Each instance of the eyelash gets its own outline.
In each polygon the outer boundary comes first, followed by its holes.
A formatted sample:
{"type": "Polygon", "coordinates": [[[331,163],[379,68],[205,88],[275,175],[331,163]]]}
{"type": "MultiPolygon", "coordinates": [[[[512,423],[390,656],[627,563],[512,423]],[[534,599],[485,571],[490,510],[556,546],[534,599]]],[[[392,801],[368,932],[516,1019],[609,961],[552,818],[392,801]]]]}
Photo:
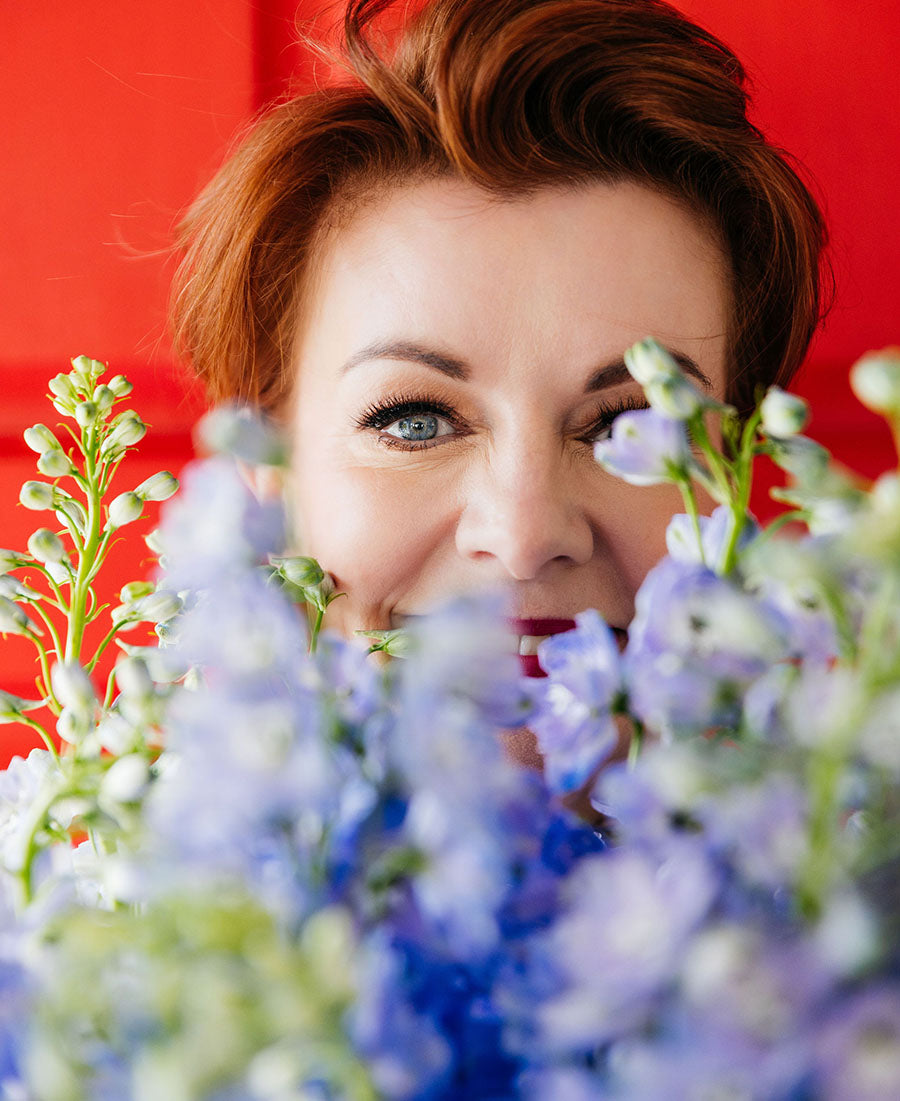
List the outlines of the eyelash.
{"type": "MultiPolygon", "coordinates": [[[[444,418],[460,432],[464,426],[453,408],[442,401],[416,394],[405,394],[369,405],[357,419],[354,425],[361,430],[382,430],[401,418],[424,414],[434,415],[444,418]]],[[[610,426],[615,418],[623,412],[648,408],[646,400],[641,397],[624,397],[608,405],[601,405],[594,420],[578,438],[581,442],[592,443],[599,433],[610,426]]],[[[379,441],[387,446],[400,448],[405,451],[415,451],[427,449],[434,445],[434,441],[406,441],[390,435],[382,435],[379,441]]],[[[454,437],[442,437],[446,440],[454,437]]]]}

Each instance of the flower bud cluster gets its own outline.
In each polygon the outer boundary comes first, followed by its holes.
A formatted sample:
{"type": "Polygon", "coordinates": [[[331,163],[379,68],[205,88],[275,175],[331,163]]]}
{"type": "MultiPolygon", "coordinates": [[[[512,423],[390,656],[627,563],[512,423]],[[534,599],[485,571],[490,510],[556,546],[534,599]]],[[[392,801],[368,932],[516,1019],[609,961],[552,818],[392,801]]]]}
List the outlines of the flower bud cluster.
{"type": "Polygon", "coordinates": [[[714,404],[688,380],[671,354],[651,337],[632,345],[625,353],[625,364],[633,378],[642,385],[652,408],[661,415],[680,421],[687,421],[714,404]]]}

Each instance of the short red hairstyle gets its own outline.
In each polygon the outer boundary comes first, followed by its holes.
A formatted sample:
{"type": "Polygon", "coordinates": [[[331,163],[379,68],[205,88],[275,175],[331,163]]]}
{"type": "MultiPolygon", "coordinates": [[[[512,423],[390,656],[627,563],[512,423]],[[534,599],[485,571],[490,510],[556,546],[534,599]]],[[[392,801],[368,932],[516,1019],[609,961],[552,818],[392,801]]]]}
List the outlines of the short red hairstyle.
{"type": "Polygon", "coordinates": [[[177,346],[217,399],[235,398],[275,409],[291,391],[291,357],[306,282],[321,246],[321,230],[385,185],[445,175],[459,177],[501,197],[517,198],[544,187],[630,180],[658,189],[686,204],[713,228],[730,263],[733,307],[728,342],[728,399],[746,411],[759,385],[786,384],[800,365],[822,312],[824,224],[815,200],[787,158],[748,121],[744,69],[729,48],[661,0],[433,0],[408,19],[389,55],[376,49],[373,22],[394,0],[349,0],[343,29],[351,79],[278,104],[261,119],[195,203],[181,227],[185,253],[174,285],[173,310],[177,346]]]}

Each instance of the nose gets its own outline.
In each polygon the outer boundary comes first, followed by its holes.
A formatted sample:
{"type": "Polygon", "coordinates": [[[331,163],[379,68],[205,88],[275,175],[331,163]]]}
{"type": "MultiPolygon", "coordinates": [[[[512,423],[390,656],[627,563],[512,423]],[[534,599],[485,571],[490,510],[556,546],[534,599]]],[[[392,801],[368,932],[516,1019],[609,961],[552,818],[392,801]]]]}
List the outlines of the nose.
{"type": "Polygon", "coordinates": [[[471,559],[496,560],[507,576],[517,581],[536,580],[548,564],[555,562],[570,565],[584,565],[594,554],[594,531],[588,514],[589,495],[577,463],[569,461],[558,447],[551,444],[542,448],[518,446],[505,455],[495,452],[470,468],[456,531],[456,544],[459,554],[471,559]]]}

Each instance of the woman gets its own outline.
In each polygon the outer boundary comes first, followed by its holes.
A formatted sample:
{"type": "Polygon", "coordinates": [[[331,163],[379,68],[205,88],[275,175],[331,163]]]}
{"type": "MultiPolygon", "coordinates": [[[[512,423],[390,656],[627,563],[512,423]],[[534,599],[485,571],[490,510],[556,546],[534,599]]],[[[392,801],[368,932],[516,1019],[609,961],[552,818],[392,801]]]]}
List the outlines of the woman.
{"type": "Polygon", "coordinates": [[[747,120],[742,66],[724,45],[659,0],[436,0],[408,21],[391,56],[380,55],[373,24],[391,0],[350,0],[345,25],[351,79],[277,106],[259,123],[194,206],[185,224],[186,257],[177,281],[175,311],[181,347],[216,399],[252,400],[285,421],[294,444],[292,497],[302,550],[318,558],[346,596],[328,614],[341,632],[396,626],[456,593],[504,585],[510,590],[519,649],[533,669],[539,639],[569,627],[576,612],[594,606],[623,639],[639,583],[663,550],[665,526],[680,502],[673,488],[630,489],[598,468],[591,451],[620,410],[645,404],[621,359],[633,341],[653,334],[709,392],[746,410],[760,384],[787,383],[800,364],[820,315],[820,262],[825,233],[817,206],[792,168],[747,120]]]}

